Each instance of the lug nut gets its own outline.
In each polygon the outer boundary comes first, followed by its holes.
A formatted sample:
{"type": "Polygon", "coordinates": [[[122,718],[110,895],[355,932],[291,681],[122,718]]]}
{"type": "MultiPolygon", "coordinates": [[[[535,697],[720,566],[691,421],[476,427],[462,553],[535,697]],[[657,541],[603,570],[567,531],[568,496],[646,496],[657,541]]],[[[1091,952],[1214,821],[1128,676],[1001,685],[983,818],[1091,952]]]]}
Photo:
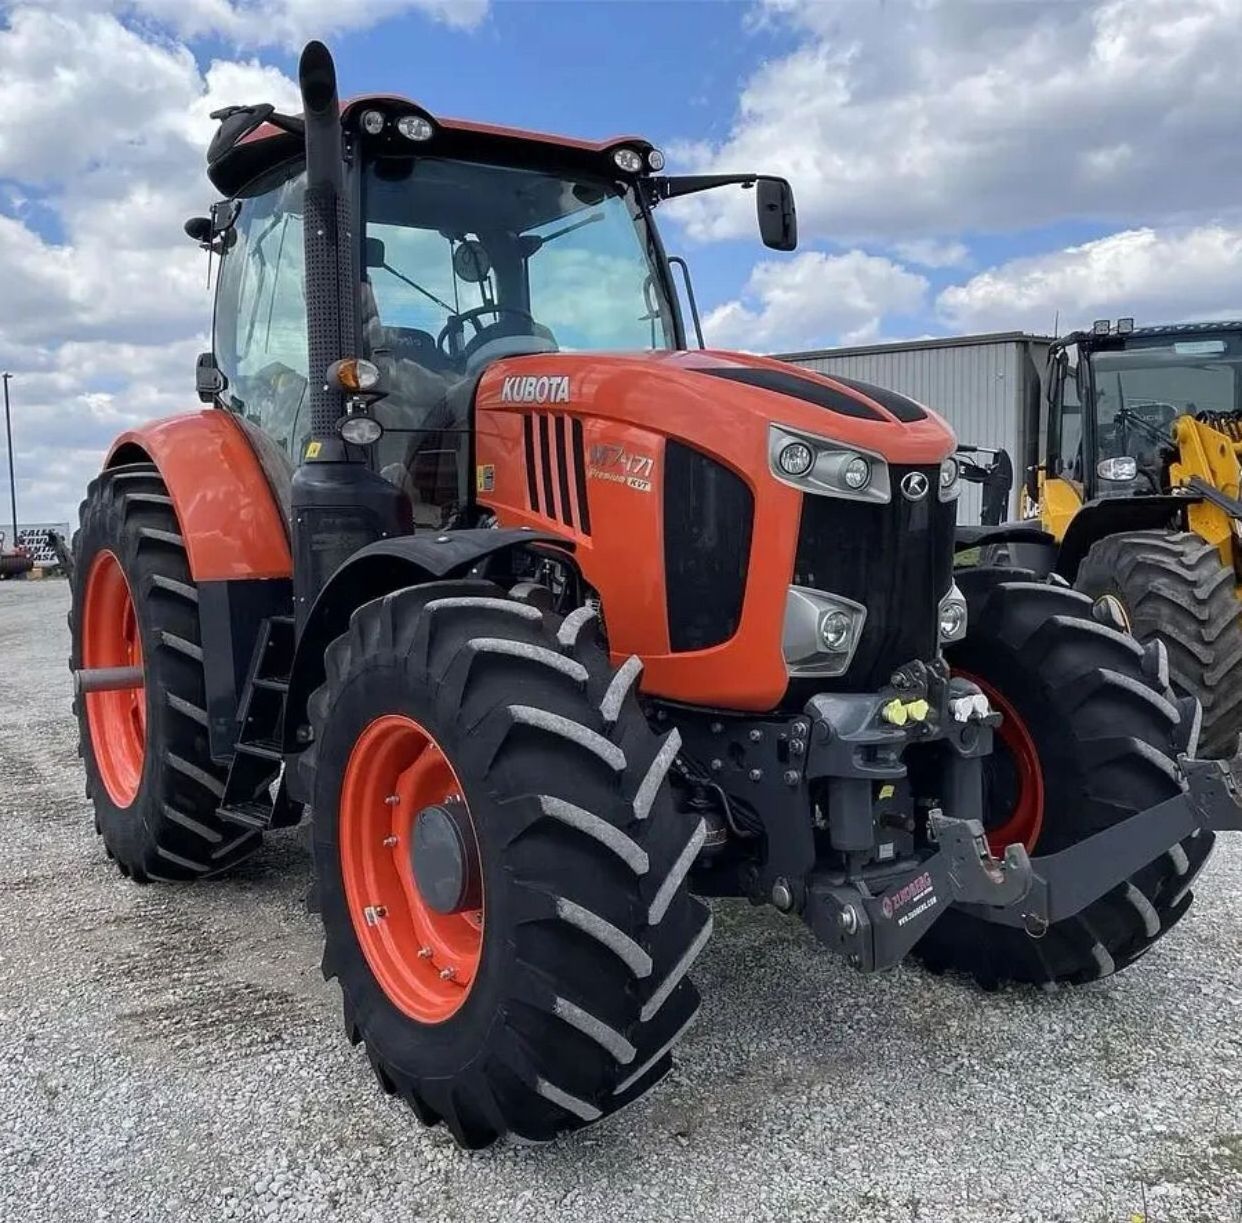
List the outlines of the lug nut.
{"type": "Polygon", "coordinates": [[[368,926],[375,926],[386,917],[387,911],[385,907],[381,905],[367,906],[364,910],[364,918],[368,926]]]}
{"type": "Polygon", "coordinates": [[[718,734],[722,732],[723,726],[721,722],[716,721],[711,723],[709,729],[712,734],[718,734]]]}
{"type": "Polygon", "coordinates": [[[748,776],[750,781],[756,783],[760,781],[763,775],[761,769],[756,768],[749,771],[748,776]]]}
{"type": "Polygon", "coordinates": [[[758,743],[762,738],[762,731],[758,728],[752,728],[749,733],[749,738],[751,742],[758,743]]]}
{"type": "Polygon", "coordinates": [[[710,769],[714,772],[719,772],[723,767],[723,762],[719,758],[715,758],[710,761],[710,769]]]}
{"type": "Polygon", "coordinates": [[[385,800],[386,805],[393,806],[400,804],[400,796],[394,793],[387,796],[385,800]]]}
{"type": "Polygon", "coordinates": [[[420,958],[429,959],[432,955],[432,947],[424,945],[420,947],[418,954],[420,958]]]}
{"type": "Polygon", "coordinates": [[[451,966],[449,966],[440,970],[439,976],[441,980],[449,981],[455,979],[456,975],[456,969],[451,966]]]}
{"type": "Polygon", "coordinates": [[[800,779],[800,775],[798,771],[793,769],[784,771],[783,778],[785,783],[792,786],[797,785],[800,779]]]}
{"type": "Polygon", "coordinates": [[[388,835],[383,840],[383,846],[390,848],[395,847],[398,843],[398,838],[394,835],[388,835]]]}
{"type": "Polygon", "coordinates": [[[800,755],[805,751],[805,741],[800,738],[795,738],[790,741],[789,747],[791,754],[800,755]]]}

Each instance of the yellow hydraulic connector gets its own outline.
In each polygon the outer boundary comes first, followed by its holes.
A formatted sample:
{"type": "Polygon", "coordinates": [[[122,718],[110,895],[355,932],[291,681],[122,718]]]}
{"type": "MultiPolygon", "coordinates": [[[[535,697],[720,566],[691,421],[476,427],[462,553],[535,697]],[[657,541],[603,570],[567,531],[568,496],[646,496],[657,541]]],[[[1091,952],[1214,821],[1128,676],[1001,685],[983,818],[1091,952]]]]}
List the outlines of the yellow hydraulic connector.
{"type": "Polygon", "coordinates": [[[904,726],[907,721],[924,722],[930,712],[930,705],[926,700],[921,698],[908,702],[904,702],[895,697],[881,708],[881,715],[884,720],[896,726],[904,726]]]}

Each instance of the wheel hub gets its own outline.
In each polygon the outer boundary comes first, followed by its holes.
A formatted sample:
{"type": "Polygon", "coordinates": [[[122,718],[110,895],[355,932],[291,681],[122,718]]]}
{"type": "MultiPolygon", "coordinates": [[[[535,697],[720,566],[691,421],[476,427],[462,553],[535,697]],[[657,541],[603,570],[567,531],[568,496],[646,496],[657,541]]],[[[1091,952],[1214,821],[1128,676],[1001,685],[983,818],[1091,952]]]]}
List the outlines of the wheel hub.
{"type": "Polygon", "coordinates": [[[354,934],[377,982],[391,1003],[411,1019],[436,1024],[452,1016],[464,1004],[481,963],[485,909],[475,832],[461,783],[438,741],[427,729],[405,715],[387,714],[374,719],[358,736],[346,766],[339,805],[340,868],[354,934]]]}
{"type": "Polygon", "coordinates": [[[447,915],[477,910],[481,907],[481,883],[477,851],[471,826],[463,803],[451,800],[423,808],[415,818],[409,848],[410,866],[416,886],[427,904],[436,912],[447,915]]]}

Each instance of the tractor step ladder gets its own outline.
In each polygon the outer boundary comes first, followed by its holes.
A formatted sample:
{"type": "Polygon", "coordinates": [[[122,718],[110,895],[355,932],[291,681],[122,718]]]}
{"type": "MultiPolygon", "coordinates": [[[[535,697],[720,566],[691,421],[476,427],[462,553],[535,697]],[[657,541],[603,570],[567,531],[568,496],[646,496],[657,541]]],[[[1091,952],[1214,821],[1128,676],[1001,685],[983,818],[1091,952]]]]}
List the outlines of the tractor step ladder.
{"type": "Polygon", "coordinates": [[[287,799],[283,778],[273,801],[271,790],[281,767],[284,711],[295,644],[295,628],[292,616],[269,617],[261,625],[248,678],[239,709],[240,732],[218,812],[219,816],[245,828],[257,830],[288,826],[298,821],[299,809],[287,799]]]}

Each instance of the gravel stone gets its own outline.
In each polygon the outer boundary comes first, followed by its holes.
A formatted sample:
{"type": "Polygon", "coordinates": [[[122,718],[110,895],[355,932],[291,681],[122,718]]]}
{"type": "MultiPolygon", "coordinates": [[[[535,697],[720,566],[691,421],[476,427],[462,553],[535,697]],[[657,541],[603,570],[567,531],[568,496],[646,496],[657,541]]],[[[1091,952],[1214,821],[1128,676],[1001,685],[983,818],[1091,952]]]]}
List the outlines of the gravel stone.
{"type": "Polygon", "coordinates": [[[113,869],[92,829],[70,710],[65,582],[0,582],[0,1086],[0,1217],[29,1223],[254,1221],[561,1220],[648,1223],[661,1220],[865,1220],[870,1223],[1130,1223],[1237,1223],[1242,1212],[1242,838],[1226,836],[1197,886],[1197,903],[1178,928],[1121,977],[1074,991],[981,993],[957,980],[931,978],[912,968],[865,978],[820,948],[802,924],[734,901],[716,904],[716,935],[696,968],[705,1006],[666,1085],[601,1128],[537,1149],[509,1143],[469,1156],[378,1090],[364,1056],[343,1038],[338,991],[321,980],[318,921],[304,907],[310,874],[305,831],[277,834],[230,878],[180,887],[130,885],[113,869]]]}

